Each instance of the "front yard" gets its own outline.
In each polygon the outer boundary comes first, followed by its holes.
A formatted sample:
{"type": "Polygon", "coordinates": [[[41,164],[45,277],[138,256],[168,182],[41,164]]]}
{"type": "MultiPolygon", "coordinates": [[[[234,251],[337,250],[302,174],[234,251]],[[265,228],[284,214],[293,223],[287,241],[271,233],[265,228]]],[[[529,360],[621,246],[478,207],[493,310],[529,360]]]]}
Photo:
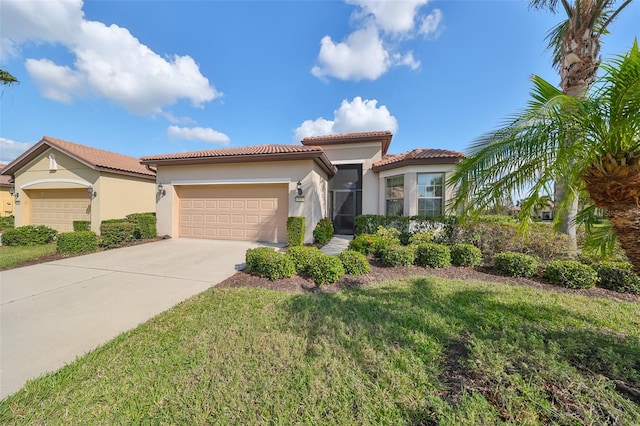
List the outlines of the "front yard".
{"type": "Polygon", "coordinates": [[[31,246],[0,246],[0,270],[11,268],[25,263],[31,261],[56,253],[56,244],[50,244],[31,246]]]}
{"type": "Polygon", "coordinates": [[[474,280],[454,280],[425,275],[342,290],[336,293],[271,291],[259,288],[215,288],[198,295],[81,358],[57,372],[28,383],[20,392],[0,402],[0,423],[40,424],[49,422],[69,424],[138,424],[147,422],[163,424],[437,424],[640,424],[640,401],[628,391],[640,388],[640,304],[474,280]]]}

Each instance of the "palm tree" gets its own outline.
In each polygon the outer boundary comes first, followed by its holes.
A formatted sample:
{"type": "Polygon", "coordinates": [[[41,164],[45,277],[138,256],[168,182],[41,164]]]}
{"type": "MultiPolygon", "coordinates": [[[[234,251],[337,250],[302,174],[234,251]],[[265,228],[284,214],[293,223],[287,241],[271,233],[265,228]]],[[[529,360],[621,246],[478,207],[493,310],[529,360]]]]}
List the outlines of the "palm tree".
{"type": "MultiPolygon", "coordinates": [[[[618,15],[633,0],[624,0],[620,5],[616,7],[617,0],[530,0],[531,7],[538,10],[549,10],[553,13],[558,12],[560,4],[566,15],[566,19],[551,30],[547,37],[549,41],[548,48],[553,51],[553,66],[559,71],[561,80],[560,86],[566,95],[577,98],[584,98],[590,85],[595,81],[600,62],[599,54],[601,45],[600,39],[602,35],[606,33],[608,27],[618,15]]],[[[576,249],[576,230],[574,220],[578,207],[578,198],[575,194],[575,189],[568,186],[564,177],[558,176],[555,180],[555,201],[564,200],[568,201],[558,204],[568,206],[563,210],[556,210],[560,220],[560,231],[568,235],[576,249]]],[[[564,143],[572,143],[569,139],[564,143]]]]}
{"type": "Polygon", "coordinates": [[[10,85],[14,84],[19,83],[19,82],[13,75],[8,72],[1,69],[0,70],[0,81],[4,87],[4,85],[10,85]]]}
{"type": "Polygon", "coordinates": [[[520,211],[521,219],[529,218],[542,195],[557,176],[564,176],[569,187],[587,192],[595,206],[606,210],[608,219],[636,272],[640,272],[640,53],[636,40],[628,54],[619,57],[603,67],[606,73],[583,100],[569,96],[538,76],[532,76],[533,88],[527,108],[522,113],[510,118],[503,127],[480,137],[471,146],[467,158],[460,164],[448,182],[459,188],[453,200],[453,207],[465,214],[481,211],[508,193],[529,191],[520,211]]]}

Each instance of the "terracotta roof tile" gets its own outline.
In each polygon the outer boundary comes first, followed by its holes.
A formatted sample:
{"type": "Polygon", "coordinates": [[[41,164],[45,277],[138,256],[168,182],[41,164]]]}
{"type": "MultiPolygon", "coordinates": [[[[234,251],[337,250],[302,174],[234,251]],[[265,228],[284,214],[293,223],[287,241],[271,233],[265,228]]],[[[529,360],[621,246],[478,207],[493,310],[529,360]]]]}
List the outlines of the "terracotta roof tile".
{"type": "Polygon", "coordinates": [[[315,146],[283,145],[268,144],[270,145],[263,145],[227,148],[212,150],[207,150],[148,156],[142,158],[141,160],[145,162],[160,160],[185,159],[228,157],[240,157],[256,155],[263,155],[314,152],[322,152],[322,148],[315,146]]]}
{"type": "MultiPolygon", "coordinates": [[[[12,185],[10,183],[11,176],[9,175],[2,175],[0,174],[0,186],[8,186],[12,185]]],[[[0,164],[0,172],[7,166],[7,164],[1,163],[0,164]]]]}
{"type": "Polygon", "coordinates": [[[393,135],[390,131],[386,130],[387,131],[377,131],[365,132],[347,133],[315,136],[311,136],[303,138],[303,144],[305,140],[306,141],[324,141],[333,140],[356,139],[376,137],[389,137],[393,135]]]}
{"type": "Polygon", "coordinates": [[[436,162],[441,163],[451,160],[451,163],[455,163],[464,157],[463,152],[439,149],[432,149],[419,148],[399,154],[385,155],[383,159],[373,164],[373,169],[400,167],[409,164],[427,164],[436,162]]]}

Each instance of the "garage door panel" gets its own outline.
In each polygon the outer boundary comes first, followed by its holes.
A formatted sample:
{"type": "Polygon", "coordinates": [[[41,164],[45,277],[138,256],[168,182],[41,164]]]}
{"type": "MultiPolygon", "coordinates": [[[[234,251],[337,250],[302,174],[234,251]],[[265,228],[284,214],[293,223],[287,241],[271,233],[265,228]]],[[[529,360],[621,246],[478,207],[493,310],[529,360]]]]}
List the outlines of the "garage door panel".
{"type": "Polygon", "coordinates": [[[180,236],[185,237],[277,242],[286,242],[286,222],[288,214],[288,185],[222,185],[190,187],[186,186],[178,187],[177,192],[180,202],[179,218],[180,222],[179,228],[180,236]],[[204,223],[198,223],[192,219],[198,210],[201,202],[203,206],[198,213],[203,213],[205,217],[204,223]],[[204,228],[198,232],[195,228],[204,228]]]}
{"type": "Polygon", "coordinates": [[[73,220],[90,220],[91,207],[91,203],[86,189],[56,189],[26,190],[31,202],[31,224],[48,226],[60,232],[69,232],[73,231],[73,220]]]}

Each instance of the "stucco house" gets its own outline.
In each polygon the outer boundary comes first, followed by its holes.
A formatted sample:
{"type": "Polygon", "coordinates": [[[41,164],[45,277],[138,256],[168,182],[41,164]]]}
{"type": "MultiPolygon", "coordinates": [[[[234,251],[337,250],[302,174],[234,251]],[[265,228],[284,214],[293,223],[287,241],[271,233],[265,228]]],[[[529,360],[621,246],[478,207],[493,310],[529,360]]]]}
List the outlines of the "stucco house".
{"type": "Polygon", "coordinates": [[[313,241],[313,229],[319,220],[325,217],[332,219],[336,233],[353,234],[355,216],[362,214],[443,215],[453,190],[445,185],[446,177],[464,155],[460,152],[437,149],[416,149],[397,155],[387,154],[393,136],[388,130],[304,138],[299,145],[264,145],[149,156],[141,159],[141,163],[157,170],[158,195],[157,208],[158,234],[179,237],[286,242],[286,221],[289,216],[306,216],[305,242],[313,241]]]}
{"type": "Polygon", "coordinates": [[[1,170],[2,175],[10,179],[14,200],[15,226],[34,224],[46,225],[62,232],[73,231],[73,220],[87,220],[91,222],[91,229],[98,234],[101,221],[106,219],[121,218],[131,213],[148,212],[155,212],[156,194],[155,171],[141,164],[139,159],[46,136],[1,170]]]}
{"type": "MultiPolygon", "coordinates": [[[[0,174],[0,217],[9,216],[13,214],[14,204],[14,198],[10,192],[12,185],[10,181],[10,176],[2,175],[0,174]]],[[[0,173],[4,167],[6,167],[6,164],[0,164],[0,173]]]]}

